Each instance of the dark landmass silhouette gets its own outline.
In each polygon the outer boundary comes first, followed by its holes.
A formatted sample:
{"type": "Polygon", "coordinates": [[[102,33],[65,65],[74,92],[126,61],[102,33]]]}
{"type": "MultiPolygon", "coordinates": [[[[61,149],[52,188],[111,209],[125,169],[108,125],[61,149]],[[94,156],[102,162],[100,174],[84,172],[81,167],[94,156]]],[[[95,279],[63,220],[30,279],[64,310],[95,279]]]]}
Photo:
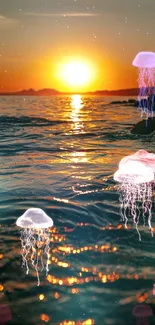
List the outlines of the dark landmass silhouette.
{"type": "Polygon", "coordinates": [[[83,95],[102,96],[136,96],[138,95],[139,89],[137,88],[126,89],[112,90],[99,90],[92,92],[61,92],[54,89],[46,88],[44,89],[36,90],[32,88],[29,88],[31,89],[17,91],[15,92],[2,92],[1,91],[0,96],[55,96],[79,94],[83,95]]]}
{"type": "Polygon", "coordinates": [[[32,88],[31,88],[27,90],[22,90],[14,92],[6,92],[0,93],[0,96],[50,96],[59,95],[60,93],[60,92],[54,89],[50,89],[46,88],[45,89],[37,90],[37,91],[32,88]]]}
{"type": "Polygon", "coordinates": [[[127,100],[115,101],[113,101],[109,104],[114,105],[119,105],[130,106],[134,106],[138,107],[138,100],[132,99],[128,99],[130,100],[125,101],[127,100]]]}

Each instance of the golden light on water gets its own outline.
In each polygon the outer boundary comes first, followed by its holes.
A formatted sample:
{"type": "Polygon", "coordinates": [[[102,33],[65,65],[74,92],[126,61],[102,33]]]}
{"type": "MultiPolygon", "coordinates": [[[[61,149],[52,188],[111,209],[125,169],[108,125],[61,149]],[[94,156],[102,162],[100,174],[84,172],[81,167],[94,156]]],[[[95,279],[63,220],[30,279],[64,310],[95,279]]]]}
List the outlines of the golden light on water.
{"type": "Polygon", "coordinates": [[[82,96],[80,95],[72,95],[71,98],[70,107],[71,105],[71,111],[70,118],[72,122],[71,126],[72,128],[72,132],[76,134],[79,134],[84,133],[84,126],[82,120],[81,122],[81,117],[82,113],[81,110],[84,106],[84,104],[82,100],[82,96]]]}
{"type": "MultiPolygon", "coordinates": [[[[83,134],[85,133],[84,129],[84,125],[82,121],[82,112],[81,110],[83,109],[84,105],[81,95],[72,95],[71,97],[71,101],[70,105],[72,110],[71,111],[70,118],[72,122],[71,126],[72,128],[71,132],[74,134],[83,134]]],[[[79,163],[88,163],[87,152],[83,151],[75,151],[71,153],[71,161],[76,164],[79,163]]]]}
{"type": "Polygon", "coordinates": [[[45,298],[44,294],[40,294],[38,298],[40,301],[43,301],[45,298]]]}
{"type": "Polygon", "coordinates": [[[75,152],[71,153],[71,159],[72,163],[78,164],[79,163],[87,163],[88,161],[87,155],[86,152],[75,152]]]}
{"type": "Polygon", "coordinates": [[[48,321],[49,323],[50,317],[46,314],[41,314],[40,317],[41,320],[47,323],[48,321]]]}
{"type": "MultiPolygon", "coordinates": [[[[102,285],[113,283],[117,281],[126,279],[140,281],[143,279],[150,279],[150,269],[144,268],[137,273],[135,267],[124,269],[124,264],[121,265],[121,261],[119,268],[112,265],[105,265],[102,270],[98,266],[94,266],[88,263],[88,260],[83,259],[83,263],[78,266],[74,275],[72,273],[73,259],[68,260],[68,256],[74,256],[76,260],[76,255],[83,254],[92,251],[94,256],[95,252],[100,255],[100,258],[105,255],[105,261],[107,254],[114,254],[116,259],[119,251],[119,246],[117,246],[105,241],[101,245],[94,243],[83,245],[80,241],[79,243],[69,244],[67,234],[74,231],[74,227],[70,225],[70,228],[63,226],[61,230],[54,227],[49,229],[50,237],[50,242],[55,243],[51,247],[49,255],[51,264],[50,271],[46,278],[46,280],[51,287],[50,295],[41,292],[37,297],[40,303],[44,305],[45,301],[51,302],[51,297],[58,301],[62,301],[64,293],[66,294],[67,290],[72,296],[79,295],[79,300],[83,292],[83,285],[93,285],[93,283],[99,283],[100,287],[102,285]],[[70,273],[66,270],[62,273],[57,274],[57,270],[55,270],[55,265],[61,269],[68,269],[70,273]]],[[[152,291],[144,292],[139,288],[139,292],[135,291],[131,296],[129,292],[128,297],[126,297],[123,292],[120,301],[120,305],[125,305],[131,302],[136,302],[141,303],[149,301],[154,301],[152,298],[152,291]]],[[[25,284],[21,282],[17,283],[12,281],[6,281],[5,286],[0,282],[0,291],[3,292],[11,289],[12,293],[18,289],[27,289],[27,281],[25,284]]],[[[95,320],[89,317],[88,319],[82,320],[65,319],[55,324],[58,325],[95,325],[95,320]]],[[[108,224],[104,226],[97,226],[98,230],[102,231],[102,236],[104,241],[105,236],[104,232],[116,230],[118,233],[126,231],[123,224],[114,225],[112,224],[108,224]]],[[[39,315],[42,322],[50,325],[52,321],[52,315],[44,312],[39,315]]],[[[77,222],[75,227],[81,227],[83,228],[92,227],[92,224],[87,222],[77,222]]],[[[95,294],[91,297],[93,301],[97,301],[97,297],[95,294]]],[[[1,257],[1,262],[6,258],[4,253],[1,257]]],[[[31,274],[36,276],[35,271],[31,274]]],[[[102,286],[103,290],[107,289],[102,286]]],[[[133,259],[129,255],[129,259],[133,259]]],[[[115,290],[112,286],[111,290],[115,290]]],[[[123,264],[124,262],[124,256],[123,258],[123,264]]]]}
{"type": "Polygon", "coordinates": [[[80,95],[72,95],[71,98],[71,106],[75,111],[77,114],[81,108],[83,108],[84,105],[82,100],[82,96],[80,95]]]}
{"type": "Polygon", "coordinates": [[[4,289],[4,287],[1,283],[0,285],[0,291],[3,291],[4,289]]]}

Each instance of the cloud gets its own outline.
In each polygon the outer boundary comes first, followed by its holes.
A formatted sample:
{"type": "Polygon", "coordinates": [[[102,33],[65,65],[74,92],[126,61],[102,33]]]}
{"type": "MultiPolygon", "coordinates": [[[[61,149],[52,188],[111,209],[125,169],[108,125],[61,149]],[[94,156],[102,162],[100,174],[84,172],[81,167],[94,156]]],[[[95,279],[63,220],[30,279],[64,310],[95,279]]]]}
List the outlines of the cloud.
{"type": "Polygon", "coordinates": [[[67,13],[38,13],[32,12],[29,12],[25,13],[25,15],[37,17],[47,18],[56,17],[87,17],[98,16],[98,14],[94,13],[75,12],[67,13]]]}
{"type": "Polygon", "coordinates": [[[15,20],[2,15],[0,15],[0,29],[7,28],[13,27],[11,26],[17,23],[17,21],[15,20]]]}

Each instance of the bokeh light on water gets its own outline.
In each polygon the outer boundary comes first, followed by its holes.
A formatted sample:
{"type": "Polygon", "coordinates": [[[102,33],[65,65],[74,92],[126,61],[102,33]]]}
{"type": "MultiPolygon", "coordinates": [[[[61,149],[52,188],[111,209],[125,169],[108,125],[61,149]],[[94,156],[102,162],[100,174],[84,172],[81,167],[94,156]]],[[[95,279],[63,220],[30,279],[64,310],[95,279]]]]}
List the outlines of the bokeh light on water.
{"type": "MultiPolygon", "coordinates": [[[[140,118],[134,107],[124,104],[108,104],[116,98],[79,97],[75,99],[67,97],[35,98],[9,97],[0,99],[0,115],[1,138],[0,147],[1,199],[0,203],[1,213],[0,241],[1,239],[0,265],[1,269],[0,292],[3,301],[6,297],[12,313],[12,324],[53,325],[89,325],[114,324],[118,325],[134,324],[135,319],[132,313],[133,306],[143,303],[150,305],[154,312],[155,301],[152,291],[155,276],[154,265],[154,240],[147,227],[140,228],[142,239],[140,243],[137,237],[137,233],[131,221],[126,229],[124,223],[120,221],[118,186],[112,178],[120,159],[142,148],[154,152],[153,134],[147,138],[134,136],[130,132],[131,126],[140,118]],[[36,272],[31,268],[27,276],[21,267],[20,246],[20,235],[15,225],[17,219],[30,207],[37,207],[43,209],[54,220],[54,227],[50,229],[49,234],[50,241],[49,272],[47,276],[40,274],[40,286],[36,286],[36,272]],[[7,107],[7,116],[3,114],[7,107]]],[[[152,212],[152,228],[154,232],[154,206],[152,212]]]]}

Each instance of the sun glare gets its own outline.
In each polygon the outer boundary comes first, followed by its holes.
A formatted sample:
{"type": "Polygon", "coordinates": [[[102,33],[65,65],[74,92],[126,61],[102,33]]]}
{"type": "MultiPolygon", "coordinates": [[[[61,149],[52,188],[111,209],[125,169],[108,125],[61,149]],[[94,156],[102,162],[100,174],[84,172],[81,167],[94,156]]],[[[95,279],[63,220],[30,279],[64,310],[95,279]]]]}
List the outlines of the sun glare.
{"type": "Polygon", "coordinates": [[[80,86],[78,85],[83,85],[87,83],[89,79],[89,70],[88,66],[84,63],[78,62],[72,62],[65,64],[62,71],[62,75],[63,79],[69,83],[71,85],[80,86]]]}
{"type": "Polygon", "coordinates": [[[94,77],[94,70],[90,63],[80,60],[69,60],[66,62],[61,62],[61,64],[59,66],[58,76],[59,80],[67,86],[67,84],[70,88],[81,87],[85,87],[89,86],[92,81],[92,80],[94,77]]]}

